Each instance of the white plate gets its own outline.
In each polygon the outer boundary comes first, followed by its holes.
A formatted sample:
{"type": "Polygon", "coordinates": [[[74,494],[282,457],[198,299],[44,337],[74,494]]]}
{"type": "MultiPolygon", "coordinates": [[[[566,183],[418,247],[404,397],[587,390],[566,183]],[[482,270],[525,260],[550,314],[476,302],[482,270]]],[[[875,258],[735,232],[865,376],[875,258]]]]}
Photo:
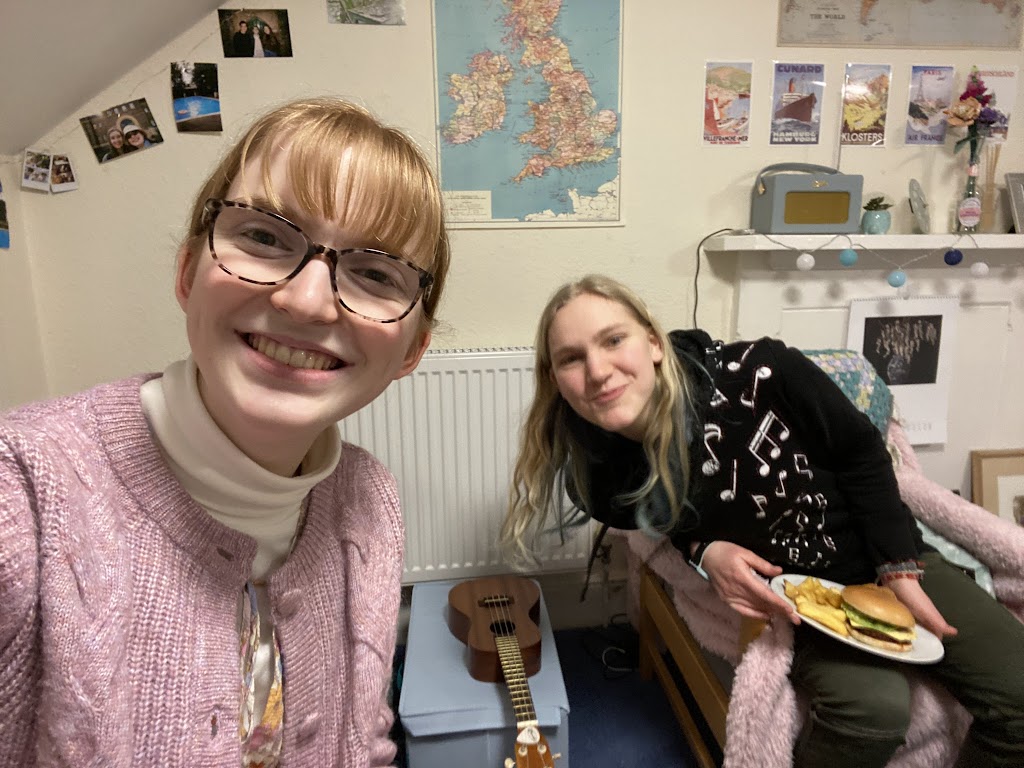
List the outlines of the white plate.
{"type": "MultiPolygon", "coordinates": [[[[915,628],[916,636],[909,651],[903,652],[878,648],[859,641],[852,637],[841,635],[815,620],[800,614],[802,621],[839,641],[869,653],[898,661],[915,664],[930,664],[941,660],[944,654],[944,649],[939,638],[918,623],[915,628]]],[[[783,574],[773,578],[770,583],[771,589],[795,607],[795,602],[785,595],[783,580],[799,586],[808,576],[804,575],[790,574],[783,574]]],[[[824,579],[818,578],[822,585],[828,588],[844,589],[844,585],[824,579]]]]}

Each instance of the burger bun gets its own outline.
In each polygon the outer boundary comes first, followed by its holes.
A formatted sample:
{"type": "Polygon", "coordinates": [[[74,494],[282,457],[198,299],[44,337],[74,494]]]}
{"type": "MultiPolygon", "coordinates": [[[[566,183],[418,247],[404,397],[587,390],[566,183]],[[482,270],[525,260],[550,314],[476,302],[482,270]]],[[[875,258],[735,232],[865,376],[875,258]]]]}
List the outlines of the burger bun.
{"type": "Polygon", "coordinates": [[[903,629],[913,629],[916,623],[912,613],[896,596],[890,588],[871,584],[848,586],[842,590],[842,600],[857,611],[875,620],[903,629]]]}
{"type": "Polygon", "coordinates": [[[887,640],[861,631],[851,626],[849,630],[852,637],[865,644],[881,649],[902,653],[911,651],[912,643],[902,643],[891,640],[887,640]]]}

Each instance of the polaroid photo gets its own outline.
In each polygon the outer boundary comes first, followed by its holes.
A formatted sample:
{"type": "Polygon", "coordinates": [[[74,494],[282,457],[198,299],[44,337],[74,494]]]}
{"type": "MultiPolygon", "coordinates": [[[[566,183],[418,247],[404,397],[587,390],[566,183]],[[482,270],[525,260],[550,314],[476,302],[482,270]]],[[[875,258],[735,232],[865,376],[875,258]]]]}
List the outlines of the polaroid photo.
{"type": "Polygon", "coordinates": [[[176,125],[179,132],[219,132],[223,130],[220,109],[217,65],[212,63],[198,63],[181,61],[172,63],[170,69],[173,112],[176,125]]]}
{"type": "Polygon", "coordinates": [[[50,191],[56,193],[66,192],[78,189],[79,184],[71,162],[69,156],[62,154],[55,154],[52,156],[50,177],[50,191]]]}
{"type": "Polygon", "coordinates": [[[24,157],[22,181],[21,187],[49,192],[50,178],[51,154],[34,150],[27,150],[24,157]]]}
{"type": "Polygon", "coordinates": [[[224,54],[226,58],[264,58],[293,57],[287,10],[251,9],[218,9],[219,26],[224,54]]]}
{"type": "Polygon", "coordinates": [[[98,161],[102,163],[144,150],[163,142],[163,138],[148,106],[147,102],[144,98],[114,106],[99,114],[80,118],[80,122],[98,161]]]}
{"type": "Polygon", "coordinates": [[[6,203],[3,199],[0,199],[0,249],[10,249],[10,237],[6,203]]]}

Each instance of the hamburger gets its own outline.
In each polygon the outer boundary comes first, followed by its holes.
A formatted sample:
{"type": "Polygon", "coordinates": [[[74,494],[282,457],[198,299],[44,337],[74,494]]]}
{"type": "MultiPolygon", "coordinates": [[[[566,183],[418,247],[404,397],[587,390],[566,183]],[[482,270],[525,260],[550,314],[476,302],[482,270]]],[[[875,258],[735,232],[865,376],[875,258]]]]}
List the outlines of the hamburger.
{"type": "Polygon", "coordinates": [[[842,600],[841,607],[846,614],[851,636],[864,643],[878,648],[899,652],[910,651],[915,635],[915,620],[909,609],[901,603],[891,589],[870,584],[848,586],[841,591],[842,600]]]}

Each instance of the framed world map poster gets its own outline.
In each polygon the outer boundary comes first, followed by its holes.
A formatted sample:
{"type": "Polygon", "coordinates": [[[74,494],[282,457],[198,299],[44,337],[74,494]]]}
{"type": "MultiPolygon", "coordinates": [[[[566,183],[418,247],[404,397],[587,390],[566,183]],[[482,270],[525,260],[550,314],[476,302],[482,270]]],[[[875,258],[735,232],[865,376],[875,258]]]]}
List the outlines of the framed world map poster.
{"type": "Polygon", "coordinates": [[[520,226],[621,226],[620,190],[621,0],[570,0],[549,4],[520,0],[486,3],[475,0],[435,0],[433,5],[439,169],[449,220],[454,229],[520,226]]]}
{"type": "Polygon", "coordinates": [[[778,46],[820,46],[956,48],[1018,49],[1022,42],[1022,0],[779,0],[778,46]]]}

